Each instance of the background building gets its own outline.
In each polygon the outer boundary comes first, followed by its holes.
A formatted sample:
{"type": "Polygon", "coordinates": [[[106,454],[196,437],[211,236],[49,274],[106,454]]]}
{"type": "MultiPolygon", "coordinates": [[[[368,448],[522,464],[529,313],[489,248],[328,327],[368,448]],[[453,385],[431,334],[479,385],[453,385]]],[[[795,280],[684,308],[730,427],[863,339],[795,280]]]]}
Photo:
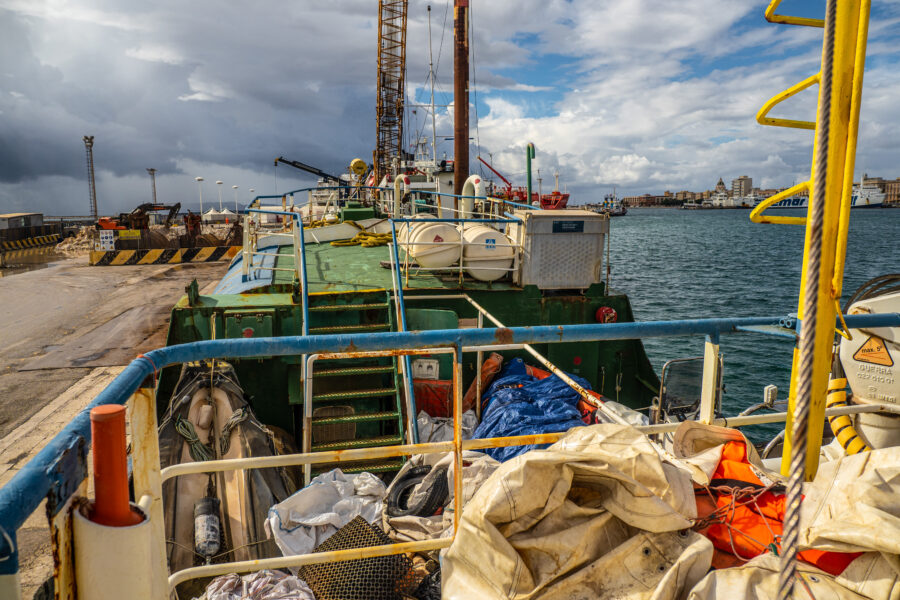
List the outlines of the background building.
{"type": "Polygon", "coordinates": [[[752,178],[745,175],[732,180],[732,197],[739,198],[750,195],[752,188],[752,178]]]}

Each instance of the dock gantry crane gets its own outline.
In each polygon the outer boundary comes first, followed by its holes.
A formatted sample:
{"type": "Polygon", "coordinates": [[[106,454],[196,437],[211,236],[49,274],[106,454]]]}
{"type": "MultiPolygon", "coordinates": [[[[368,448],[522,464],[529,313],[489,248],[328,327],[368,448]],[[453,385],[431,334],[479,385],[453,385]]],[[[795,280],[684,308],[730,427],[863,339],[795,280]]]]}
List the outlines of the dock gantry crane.
{"type": "Polygon", "coordinates": [[[408,0],[379,0],[378,78],[377,88],[376,131],[377,143],[374,153],[374,164],[375,184],[377,185],[385,175],[391,172],[391,164],[394,158],[401,155],[405,93],[406,41],[408,0]]]}

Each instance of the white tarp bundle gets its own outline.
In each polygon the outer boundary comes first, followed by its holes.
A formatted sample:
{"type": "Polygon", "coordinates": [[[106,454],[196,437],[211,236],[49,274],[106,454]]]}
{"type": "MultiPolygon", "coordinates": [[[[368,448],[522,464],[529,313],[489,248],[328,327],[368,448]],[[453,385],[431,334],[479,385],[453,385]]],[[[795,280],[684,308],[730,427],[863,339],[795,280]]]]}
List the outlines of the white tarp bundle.
{"type": "MultiPolygon", "coordinates": [[[[424,411],[419,411],[417,418],[417,427],[420,443],[427,443],[447,441],[453,441],[453,418],[447,418],[433,417],[424,411]]],[[[461,427],[463,439],[470,439],[478,424],[478,419],[473,409],[462,413],[462,422],[461,427]]]]}
{"type": "MultiPolygon", "coordinates": [[[[627,426],[606,424],[573,429],[546,450],[530,452],[502,464],[466,505],[454,544],[442,554],[443,598],[554,599],[558,598],[701,599],[773,599],[777,596],[778,558],[766,553],[741,566],[709,572],[713,550],[710,540],[690,530],[696,511],[693,484],[707,484],[726,440],[746,441],[738,431],[686,422],[675,434],[675,457],[664,456],[643,434],[627,426]]],[[[815,481],[805,487],[799,548],[864,553],[836,577],[804,563],[798,563],[803,598],[807,586],[815,598],[900,600],[900,447],[841,458],[821,465],[815,481]]],[[[761,470],[759,459],[752,447],[748,449],[749,461],[761,470]]],[[[777,480],[778,475],[759,473],[777,480]]]]}
{"type": "Polygon", "coordinates": [[[478,598],[528,599],[533,598],[680,598],[707,573],[713,550],[711,541],[689,529],[696,512],[691,476],[688,470],[664,461],[645,435],[628,426],[604,424],[570,430],[563,439],[543,451],[532,451],[501,464],[465,508],[454,543],[442,556],[443,596],[449,599],[478,598]]]}
{"type": "Polygon", "coordinates": [[[361,473],[357,475],[346,475],[339,468],[312,478],[310,484],[270,509],[265,524],[267,534],[274,540],[284,555],[306,554],[312,552],[316,547],[359,514],[369,523],[375,523],[381,519],[385,486],[382,481],[370,473],[361,473]]]}
{"type": "Polygon", "coordinates": [[[242,576],[232,573],[214,579],[207,587],[205,592],[198,600],[315,600],[314,595],[306,583],[296,577],[277,571],[264,570],[242,576]]]}

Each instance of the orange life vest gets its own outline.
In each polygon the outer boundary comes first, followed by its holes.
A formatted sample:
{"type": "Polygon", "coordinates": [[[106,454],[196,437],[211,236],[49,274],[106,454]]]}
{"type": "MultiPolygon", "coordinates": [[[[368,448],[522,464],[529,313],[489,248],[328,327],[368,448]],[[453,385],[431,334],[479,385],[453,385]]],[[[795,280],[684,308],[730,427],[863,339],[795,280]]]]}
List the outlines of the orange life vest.
{"type": "MultiPolygon", "coordinates": [[[[780,550],[780,540],[785,512],[786,499],[783,489],[775,488],[762,491],[765,487],[752,469],[746,454],[745,443],[732,441],[725,444],[720,462],[714,473],[709,487],[713,497],[709,496],[706,488],[698,488],[696,494],[698,518],[703,519],[719,509],[721,517],[700,532],[710,539],[717,551],[713,561],[713,567],[720,568],[734,565],[734,556],[745,561],[768,551],[780,550]],[[734,489],[758,488],[761,492],[752,501],[738,500],[728,491],[722,491],[727,487],[734,489]],[[723,552],[731,556],[721,556],[719,552],[723,552]]],[[[814,550],[807,550],[799,553],[800,559],[833,575],[839,575],[860,553],[843,553],[814,550]]]]}

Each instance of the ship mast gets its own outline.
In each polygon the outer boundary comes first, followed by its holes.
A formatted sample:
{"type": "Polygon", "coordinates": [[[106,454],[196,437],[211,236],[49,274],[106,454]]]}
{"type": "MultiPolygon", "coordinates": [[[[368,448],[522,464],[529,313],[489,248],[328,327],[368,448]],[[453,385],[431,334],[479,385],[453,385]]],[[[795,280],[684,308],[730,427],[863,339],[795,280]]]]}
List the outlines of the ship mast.
{"type": "Polygon", "coordinates": [[[433,64],[432,36],[431,29],[431,4],[427,6],[428,19],[429,60],[430,96],[430,106],[432,126],[432,152],[433,166],[437,166],[436,147],[436,125],[435,102],[435,76],[433,64]]]}
{"type": "Polygon", "coordinates": [[[377,144],[374,153],[375,184],[378,185],[383,177],[391,172],[391,167],[395,158],[399,159],[402,154],[402,132],[405,95],[406,43],[407,17],[408,0],[379,0],[379,29],[376,131],[377,144]]]}
{"type": "Polygon", "coordinates": [[[468,52],[468,25],[467,10],[470,0],[455,0],[454,11],[454,170],[454,194],[460,195],[469,171],[469,105],[468,82],[469,77],[468,52]]]}

